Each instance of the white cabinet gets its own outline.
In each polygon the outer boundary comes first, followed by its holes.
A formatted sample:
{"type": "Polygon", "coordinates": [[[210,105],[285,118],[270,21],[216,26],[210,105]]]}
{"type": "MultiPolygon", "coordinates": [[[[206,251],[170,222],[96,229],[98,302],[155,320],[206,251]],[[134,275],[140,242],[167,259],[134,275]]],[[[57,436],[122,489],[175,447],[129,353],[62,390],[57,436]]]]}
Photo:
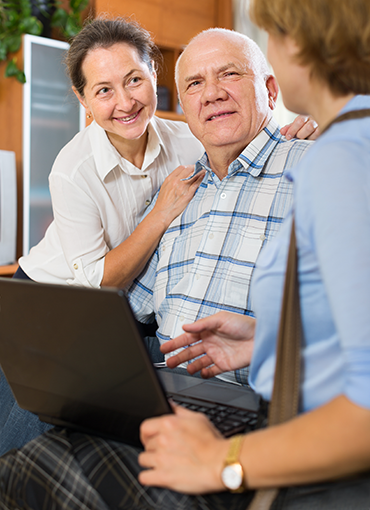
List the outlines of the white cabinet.
{"type": "Polygon", "coordinates": [[[40,241],[53,218],[48,183],[48,177],[55,158],[63,146],[81,129],[85,126],[85,113],[71,89],[71,85],[63,61],[69,44],[59,41],[30,35],[26,35],[23,42],[24,58],[24,69],[27,81],[23,87],[23,255],[27,254],[30,248],[40,241]]]}
{"type": "Polygon", "coordinates": [[[0,264],[11,264],[15,262],[16,254],[16,235],[17,223],[16,168],[15,152],[0,150],[0,264]]]}

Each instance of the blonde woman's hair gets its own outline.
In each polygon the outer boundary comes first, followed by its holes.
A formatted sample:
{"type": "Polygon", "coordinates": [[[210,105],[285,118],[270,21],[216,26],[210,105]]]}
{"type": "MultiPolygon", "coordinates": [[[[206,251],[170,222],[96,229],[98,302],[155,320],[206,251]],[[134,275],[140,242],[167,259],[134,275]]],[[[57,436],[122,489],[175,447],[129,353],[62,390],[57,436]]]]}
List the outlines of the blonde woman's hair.
{"type": "Polygon", "coordinates": [[[370,0],[250,0],[250,16],[257,25],[275,36],[286,35],[295,41],[299,49],[297,56],[299,64],[310,66],[312,75],[326,82],[333,94],[340,96],[350,93],[361,94],[370,94],[370,0]]]}

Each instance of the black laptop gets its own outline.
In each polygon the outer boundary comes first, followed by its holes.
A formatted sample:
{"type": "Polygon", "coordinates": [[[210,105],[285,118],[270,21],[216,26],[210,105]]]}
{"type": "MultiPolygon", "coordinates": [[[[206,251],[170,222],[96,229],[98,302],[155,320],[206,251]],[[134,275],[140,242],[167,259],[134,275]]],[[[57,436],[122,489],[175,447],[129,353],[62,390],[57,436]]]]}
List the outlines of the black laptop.
{"type": "Polygon", "coordinates": [[[252,429],[256,426],[259,397],[250,389],[215,380],[207,381],[195,377],[173,373],[154,368],[138,329],[124,292],[117,289],[93,289],[81,287],[42,284],[0,277],[0,364],[19,406],[36,414],[42,421],[138,445],[140,424],[144,419],[172,412],[169,398],[182,405],[206,413],[226,437],[238,432],[252,429]]]}

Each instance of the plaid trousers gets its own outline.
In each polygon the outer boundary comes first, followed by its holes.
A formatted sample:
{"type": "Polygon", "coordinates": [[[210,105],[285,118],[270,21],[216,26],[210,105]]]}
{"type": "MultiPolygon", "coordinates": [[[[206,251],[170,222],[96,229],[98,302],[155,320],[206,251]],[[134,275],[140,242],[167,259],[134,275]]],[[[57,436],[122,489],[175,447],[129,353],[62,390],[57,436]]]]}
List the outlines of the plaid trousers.
{"type": "MultiPolygon", "coordinates": [[[[141,486],[137,480],[137,475],[140,470],[137,460],[138,449],[120,443],[65,430],[52,429],[30,442],[21,449],[12,450],[0,458],[0,510],[7,510],[150,510],[246,510],[253,496],[253,490],[240,494],[231,494],[227,492],[202,496],[190,496],[159,488],[141,486]]],[[[365,474],[339,481],[282,489],[270,510],[370,510],[370,473],[365,474]]]]}
{"type": "Polygon", "coordinates": [[[0,510],[111,510],[115,509],[156,510],[245,510],[253,494],[235,495],[226,492],[204,496],[190,496],[163,489],[142,486],[136,478],[141,469],[137,462],[138,449],[113,441],[64,430],[53,429],[26,444],[23,448],[10,451],[0,459],[0,510]]]}

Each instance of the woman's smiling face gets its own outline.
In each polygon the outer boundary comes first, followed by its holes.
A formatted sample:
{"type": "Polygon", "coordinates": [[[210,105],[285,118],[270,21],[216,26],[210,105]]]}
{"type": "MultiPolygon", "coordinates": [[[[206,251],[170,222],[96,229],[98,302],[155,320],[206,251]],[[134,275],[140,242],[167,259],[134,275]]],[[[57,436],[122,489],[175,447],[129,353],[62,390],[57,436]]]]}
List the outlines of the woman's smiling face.
{"type": "Polygon", "coordinates": [[[137,140],[146,135],[147,127],[155,112],[157,103],[156,94],[156,71],[151,71],[146,63],[142,61],[138,52],[134,47],[125,43],[118,43],[108,48],[96,48],[88,53],[82,65],[82,69],[86,82],[84,89],[84,97],[79,97],[81,103],[92,115],[94,119],[107,133],[113,145],[119,144],[120,139],[131,140],[137,140]]]}

